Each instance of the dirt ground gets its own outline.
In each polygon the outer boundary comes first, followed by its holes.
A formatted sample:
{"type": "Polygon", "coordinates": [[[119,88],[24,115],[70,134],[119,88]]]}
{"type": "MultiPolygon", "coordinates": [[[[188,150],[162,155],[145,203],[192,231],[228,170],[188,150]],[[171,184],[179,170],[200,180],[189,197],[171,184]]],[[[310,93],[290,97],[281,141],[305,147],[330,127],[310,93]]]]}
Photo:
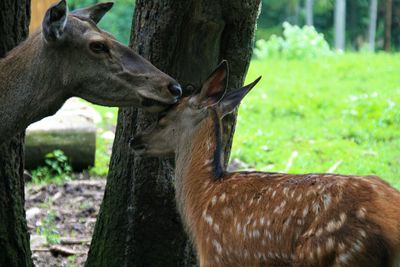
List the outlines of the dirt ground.
{"type": "Polygon", "coordinates": [[[94,226],[103,196],[106,181],[103,179],[88,179],[88,176],[80,175],[77,180],[70,181],[60,184],[35,185],[27,183],[25,192],[27,222],[31,238],[31,246],[33,259],[36,266],[40,267],[83,266],[86,259],[94,226]]]}

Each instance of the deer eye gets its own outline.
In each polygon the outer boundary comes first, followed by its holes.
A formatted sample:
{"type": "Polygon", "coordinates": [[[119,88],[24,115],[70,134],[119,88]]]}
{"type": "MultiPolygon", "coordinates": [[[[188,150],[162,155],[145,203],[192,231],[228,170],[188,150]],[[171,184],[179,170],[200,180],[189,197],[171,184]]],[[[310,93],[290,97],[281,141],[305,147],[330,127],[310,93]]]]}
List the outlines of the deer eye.
{"type": "Polygon", "coordinates": [[[99,54],[100,53],[107,53],[109,52],[109,48],[105,43],[101,42],[92,42],[90,45],[90,49],[95,53],[99,54]]]}

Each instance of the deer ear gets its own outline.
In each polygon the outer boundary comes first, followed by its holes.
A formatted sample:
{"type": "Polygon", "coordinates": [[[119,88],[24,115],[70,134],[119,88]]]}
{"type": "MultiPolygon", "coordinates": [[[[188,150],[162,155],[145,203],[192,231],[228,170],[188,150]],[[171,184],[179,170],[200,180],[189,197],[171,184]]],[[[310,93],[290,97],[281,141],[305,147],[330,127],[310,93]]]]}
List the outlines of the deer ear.
{"type": "Polygon", "coordinates": [[[200,94],[196,96],[200,108],[205,107],[212,106],[216,104],[221,100],[225,93],[227,85],[228,77],[228,64],[226,60],[223,60],[220,64],[207,79],[203,84],[201,90],[200,94]]]}
{"type": "Polygon", "coordinates": [[[58,40],[62,36],[67,20],[68,8],[65,0],[61,0],[59,3],[54,5],[47,10],[42,24],[43,33],[46,40],[50,42],[58,40]]]}
{"type": "Polygon", "coordinates": [[[224,116],[230,113],[239,105],[241,101],[247,94],[258,82],[261,78],[261,76],[256,79],[256,80],[249,84],[239,89],[228,92],[220,102],[218,107],[222,116],[224,116]]]}
{"type": "Polygon", "coordinates": [[[92,20],[97,24],[108,11],[112,8],[113,4],[113,2],[107,2],[103,3],[99,3],[85,8],[74,10],[71,14],[82,17],[88,18],[92,20]]]}

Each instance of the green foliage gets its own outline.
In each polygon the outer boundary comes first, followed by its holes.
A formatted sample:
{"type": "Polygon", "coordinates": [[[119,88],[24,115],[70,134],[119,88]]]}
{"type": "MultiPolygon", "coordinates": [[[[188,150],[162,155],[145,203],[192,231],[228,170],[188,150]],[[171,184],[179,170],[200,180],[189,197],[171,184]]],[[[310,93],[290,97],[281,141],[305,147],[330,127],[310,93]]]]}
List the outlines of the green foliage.
{"type": "Polygon", "coordinates": [[[62,150],[55,150],[54,151],[46,155],[45,160],[45,166],[38,167],[37,169],[32,172],[32,177],[34,182],[38,183],[42,181],[47,182],[53,181],[58,182],[66,180],[70,180],[72,175],[72,168],[67,157],[62,150]]]}
{"type": "Polygon", "coordinates": [[[259,59],[268,58],[301,59],[308,59],[315,58],[332,54],[328,44],[323,35],[317,32],[313,26],[304,26],[301,28],[297,26],[294,26],[287,22],[283,22],[283,27],[284,29],[282,38],[275,35],[271,36],[268,41],[261,39],[256,42],[256,47],[254,50],[254,55],[259,59]]]}
{"type": "Polygon", "coordinates": [[[278,59],[252,60],[247,78],[248,83],[263,74],[263,78],[241,104],[231,158],[237,158],[255,168],[266,171],[286,171],[293,173],[326,172],[337,163],[336,173],[365,175],[372,174],[378,175],[400,189],[400,76],[397,72],[400,68],[400,54],[381,54],[349,54],[327,57],[322,60],[284,60],[278,59]],[[292,165],[288,164],[289,158],[297,153],[292,165]]]}
{"type": "Polygon", "coordinates": [[[102,119],[97,126],[96,149],[95,162],[95,166],[90,169],[90,174],[97,176],[106,176],[108,172],[112,146],[113,140],[104,136],[104,132],[110,132],[114,130],[117,122],[117,118],[118,108],[113,108],[100,106],[88,103],[88,104],[93,106],[100,115],[102,119]]]}
{"type": "MultiPolygon", "coordinates": [[[[113,34],[119,41],[127,45],[129,41],[132,23],[132,18],[135,5],[134,6],[134,1],[128,0],[119,0],[114,2],[114,6],[103,18],[100,22],[98,26],[102,29],[113,34]]],[[[105,1],[87,0],[69,0],[68,3],[70,9],[72,10],[88,6],[96,3],[97,2],[103,2],[105,1]]]]}
{"type": "Polygon", "coordinates": [[[45,236],[47,243],[51,245],[60,243],[60,234],[56,227],[55,221],[56,217],[54,212],[53,211],[49,211],[46,217],[43,221],[43,225],[42,225],[38,228],[37,229],[37,233],[41,235],[45,236]]]}

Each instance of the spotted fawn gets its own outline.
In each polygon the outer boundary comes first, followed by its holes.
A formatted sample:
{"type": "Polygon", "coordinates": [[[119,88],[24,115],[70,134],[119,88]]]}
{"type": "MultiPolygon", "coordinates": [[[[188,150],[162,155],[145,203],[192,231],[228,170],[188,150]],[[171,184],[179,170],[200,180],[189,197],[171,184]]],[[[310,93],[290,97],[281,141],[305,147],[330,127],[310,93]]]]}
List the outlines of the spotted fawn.
{"type": "Polygon", "coordinates": [[[138,135],[130,142],[133,148],[139,155],[158,156],[175,153],[176,163],[175,174],[176,204],[185,226],[197,250],[200,266],[316,266],[348,266],[354,267],[383,266],[400,267],[400,193],[378,177],[329,174],[295,174],[256,172],[227,172],[223,166],[221,143],[222,130],[221,119],[236,108],[242,99],[260,79],[243,88],[225,93],[228,72],[227,63],[223,62],[204,83],[200,92],[184,98],[175,106],[160,118],[154,129],[138,135]]]}

